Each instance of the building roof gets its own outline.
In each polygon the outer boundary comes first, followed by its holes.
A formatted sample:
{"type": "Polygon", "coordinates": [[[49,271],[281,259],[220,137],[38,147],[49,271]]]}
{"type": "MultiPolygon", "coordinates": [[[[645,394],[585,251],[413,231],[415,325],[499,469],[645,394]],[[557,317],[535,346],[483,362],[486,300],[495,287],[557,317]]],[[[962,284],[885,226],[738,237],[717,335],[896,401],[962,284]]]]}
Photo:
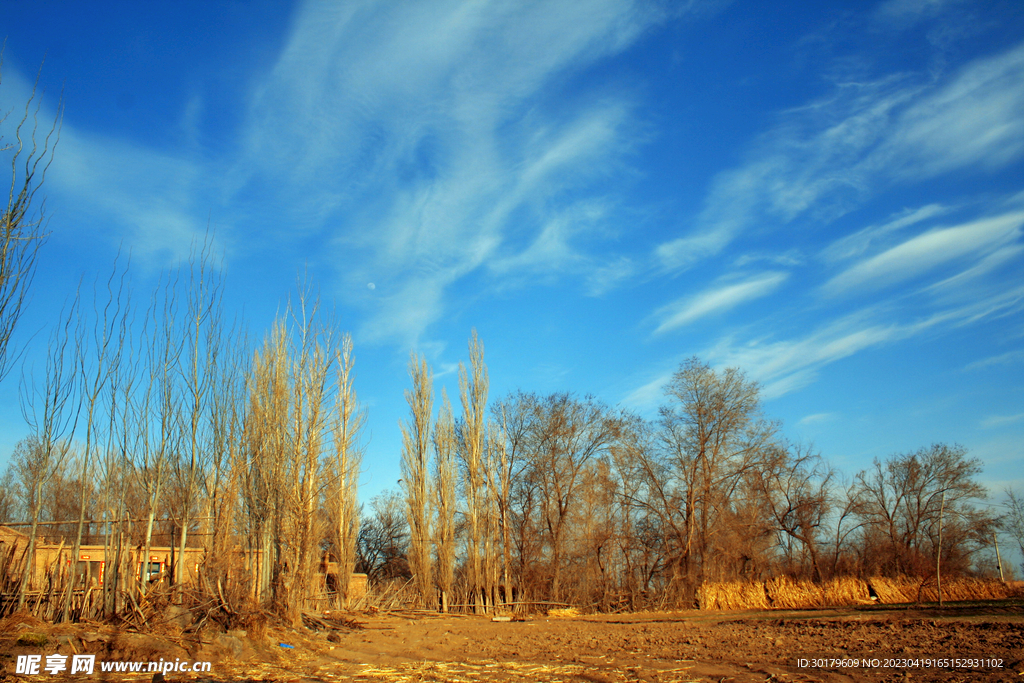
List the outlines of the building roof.
{"type": "Polygon", "coordinates": [[[8,541],[6,542],[25,540],[29,539],[27,535],[10,527],[0,525],[0,541],[8,541]]]}

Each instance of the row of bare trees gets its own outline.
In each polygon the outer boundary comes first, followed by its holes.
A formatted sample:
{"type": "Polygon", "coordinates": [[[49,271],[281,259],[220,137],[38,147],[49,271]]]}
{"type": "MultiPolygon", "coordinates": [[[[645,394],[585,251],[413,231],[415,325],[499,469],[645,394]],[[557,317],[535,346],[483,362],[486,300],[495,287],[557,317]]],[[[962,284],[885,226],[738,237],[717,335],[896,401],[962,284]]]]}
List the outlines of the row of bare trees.
{"type": "Polygon", "coordinates": [[[701,583],[762,578],[781,573],[818,581],[842,575],[930,575],[938,571],[960,575],[983,570],[1001,521],[978,504],[987,494],[976,480],[981,465],[960,446],[937,445],[888,458],[846,480],[811,448],[785,442],[778,423],[763,416],[759,387],[737,369],[716,370],[696,358],[683,363],[665,388],[666,402],[653,422],[609,407],[592,398],[563,393],[544,396],[517,391],[487,406],[487,376],[482,345],[475,333],[470,341],[470,368],[460,367],[462,414],[456,421],[445,397],[434,420],[430,368],[415,355],[411,363],[410,421],[403,425],[403,515],[394,513],[399,499],[389,493],[376,500],[364,542],[360,544],[361,565],[373,572],[387,566],[387,578],[406,575],[414,582],[424,606],[458,604],[478,611],[502,602],[585,604],[607,608],[691,603],[701,583]]]}
{"type": "MultiPolygon", "coordinates": [[[[258,345],[249,345],[242,329],[223,324],[221,283],[207,244],[198,248],[188,263],[159,286],[141,311],[129,297],[127,266],[115,271],[89,310],[80,291],[52,335],[43,375],[25,374],[21,400],[31,435],[17,447],[7,479],[20,494],[0,500],[7,521],[25,520],[28,540],[22,555],[18,605],[24,605],[35,566],[33,550],[46,522],[46,534],[67,544],[71,563],[66,576],[78,576],[79,547],[102,520],[100,534],[106,546],[105,610],[116,613],[124,601],[145,595],[145,577],[131,564],[149,555],[157,525],[173,547],[170,580],[179,587],[198,582],[298,619],[301,606],[324,591],[321,567],[326,549],[341,574],[353,572],[359,524],[357,490],[361,456],[360,432],[366,419],[353,389],[353,352],[351,338],[338,334],[312,298],[302,294],[258,345]],[[198,577],[183,559],[189,546],[207,550],[198,577]]],[[[75,581],[65,580],[63,613],[66,617],[75,581]]],[[[341,580],[335,599],[343,602],[348,583],[341,580]]]]}
{"type": "MultiPolygon", "coordinates": [[[[483,345],[473,332],[468,363],[459,365],[460,414],[456,416],[445,391],[435,412],[433,376],[426,361],[414,355],[410,361],[409,420],[402,423],[402,496],[381,496],[361,521],[357,496],[364,414],[355,398],[351,338],[339,335],[311,297],[301,295],[258,344],[222,321],[220,278],[204,245],[180,271],[167,278],[143,307],[130,300],[127,267],[116,270],[92,297],[77,295],[53,330],[43,373],[25,376],[21,402],[32,433],[17,449],[7,479],[20,494],[0,499],[0,511],[27,524],[29,541],[21,571],[19,602],[24,603],[41,523],[68,543],[73,577],[82,540],[99,532],[111,559],[104,588],[104,608],[116,613],[126,597],[144,596],[144,576],[128,565],[131,552],[146,558],[158,530],[176,548],[172,579],[180,587],[193,580],[298,620],[302,606],[323,597],[323,563],[333,563],[341,577],[359,568],[381,581],[409,576],[424,607],[487,609],[501,603],[564,603],[616,607],[690,603],[702,583],[783,573],[819,580],[843,574],[924,574],[941,565],[948,572],[974,572],[986,555],[999,520],[973,503],[986,494],[976,480],[981,465],[960,447],[939,445],[880,461],[846,482],[813,450],[784,442],[778,424],[762,415],[759,387],[737,369],[716,370],[695,358],[683,364],[665,387],[665,406],[649,421],[586,396],[516,392],[490,403],[483,345]],[[183,560],[189,545],[208,550],[196,578],[183,560]]],[[[61,614],[69,614],[73,581],[64,582],[61,614]]],[[[348,582],[341,580],[334,598],[342,605],[348,582]]]]}
{"type": "MultiPolygon", "coordinates": [[[[180,275],[157,292],[135,326],[123,322],[135,315],[119,276],[109,279],[96,316],[76,311],[58,328],[44,384],[23,394],[27,413],[42,412],[31,437],[20,445],[7,478],[19,494],[0,501],[8,516],[28,521],[31,539],[46,518],[63,522],[51,530],[76,545],[96,531],[93,519],[106,519],[100,536],[117,558],[134,548],[147,555],[157,525],[176,547],[175,582],[179,587],[192,579],[182,558],[188,545],[207,548],[199,580],[297,620],[302,607],[324,596],[323,562],[335,562],[341,576],[362,569],[376,582],[411,581],[423,607],[486,610],[503,603],[562,603],[614,608],[689,604],[703,583],[786,574],[818,581],[844,575],[971,573],[985,565],[1000,520],[976,504],[986,493],[976,480],[981,465],[958,446],[937,445],[888,458],[846,480],[813,450],[785,442],[778,424],[762,415],[759,387],[737,369],[717,370],[694,358],[681,365],[665,388],[665,404],[654,421],[569,393],[542,395],[518,391],[490,403],[483,345],[474,332],[459,375],[460,411],[457,416],[444,391],[435,411],[433,374],[424,358],[410,360],[409,419],[402,422],[402,492],[379,496],[361,520],[357,491],[364,415],[354,395],[352,340],[337,335],[313,302],[303,296],[259,343],[248,348],[243,335],[232,330],[230,346],[221,321],[218,278],[201,251],[180,275]]],[[[143,595],[147,587],[123,560],[110,566],[108,609],[117,611],[119,593],[143,595]]],[[[347,584],[342,580],[334,597],[342,603],[347,584]]]]}
{"type": "MultiPolygon", "coordinates": [[[[21,522],[28,538],[23,548],[0,547],[3,590],[16,589],[16,600],[4,599],[4,609],[24,607],[36,568],[35,548],[42,534],[67,545],[68,567],[59,566],[60,604],[48,613],[68,619],[83,542],[101,540],[107,547],[102,609],[117,613],[123,600],[145,596],[148,574],[137,570],[138,558],[148,558],[156,535],[172,549],[171,579],[179,588],[192,579],[222,594],[240,593],[256,605],[271,606],[295,621],[301,605],[321,588],[317,570],[326,549],[341,574],[354,568],[359,524],[357,488],[361,456],[360,434],[365,418],[354,393],[352,339],[338,334],[307,295],[283,315],[259,346],[250,345],[240,325],[226,326],[221,303],[222,284],[208,239],[181,269],[167,276],[142,306],[132,300],[128,266],[115,265],[112,276],[89,295],[81,286],[73,293],[49,335],[44,361],[23,371],[19,400],[30,432],[14,452],[0,492],[0,522],[21,522]],[[189,545],[207,550],[198,577],[190,575],[184,558],[189,545]]],[[[46,235],[45,202],[38,196],[59,139],[61,107],[47,133],[39,134],[39,101],[34,90],[22,111],[0,112],[0,127],[13,123],[9,140],[0,139],[0,154],[12,165],[8,202],[0,218],[0,381],[22,355],[13,340],[46,235]]],[[[343,602],[348,583],[340,581],[336,599],[343,602]]]]}

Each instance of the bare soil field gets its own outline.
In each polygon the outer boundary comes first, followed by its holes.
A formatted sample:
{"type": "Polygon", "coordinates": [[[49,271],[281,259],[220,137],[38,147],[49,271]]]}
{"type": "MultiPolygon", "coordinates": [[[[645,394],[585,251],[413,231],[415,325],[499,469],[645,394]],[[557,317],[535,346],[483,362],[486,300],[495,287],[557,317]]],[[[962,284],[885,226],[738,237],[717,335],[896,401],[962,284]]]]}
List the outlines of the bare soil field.
{"type": "Polygon", "coordinates": [[[938,608],[869,607],[819,610],[712,613],[693,611],[561,618],[538,616],[522,621],[496,622],[487,617],[402,613],[382,615],[348,615],[338,622],[326,617],[319,630],[268,627],[259,633],[218,633],[207,627],[192,635],[171,624],[157,625],[151,633],[132,633],[96,624],[46,625],[27,617],[13,617],[0,623],[0,658],[4,665],[3,680],[152,680],[152,673],[96,673],[88,675],[15,674],[17,655],[79,654],[96,654],[96,661],[210,661],[209,674],[167,672],[166,681],[319,681],[585,682],[589,683],[723,681],[1024,681],[1024,600],[957,603],[938,608]]]}

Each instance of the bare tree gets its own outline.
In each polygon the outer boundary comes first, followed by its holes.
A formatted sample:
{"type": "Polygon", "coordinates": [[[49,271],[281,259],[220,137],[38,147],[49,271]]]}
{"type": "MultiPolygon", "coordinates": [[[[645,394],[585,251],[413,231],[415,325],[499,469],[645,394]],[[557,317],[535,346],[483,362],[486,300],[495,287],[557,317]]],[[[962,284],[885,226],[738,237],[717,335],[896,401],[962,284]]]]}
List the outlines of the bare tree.
{"type": "Polygon", "coordinates": [[[357,490],[363,452],[360,443],[360,436],[366,420],[366,414],[359,404],[353,386],[352,372],[354,361],[352,353],[352,341],[350,335],[345,335],[336,358],[338,384],[333,431],[333,484],[328,497],[334,512],[333,527],[334,534],[333,543],[337,558],[339,579],[341,583],[338,592],[338,607],[343,607],[348,601],[348,578],[355,569],[359,524],[357,490]]]}
{"type": "Polygon", "coordinates": [[[652,582],[666,566],[665,550],[671,541],[673,515],[667,514],[667,525],[659,519],[667,513],[661,480],[652,481],[651,476],[657,460],[653,456],[655,449],[655,431],[652,424],[636,415],[626,415],[623,420],[621,436],[610,449],[615,471],[620,483],[617,499],[619,532],[615,536],[622,563],[620,582],[622,594],[621,601],[625,606],[634,609],[644,606],[652,590],[652,582]]]}
{"type": "Polygon", "coordinates": [[[785,537],[799,542],[803,551],[810,559],[813,579],[818,582],[823,581],[819,558],[819,537],[830,510],[830,486],[835,473],[826,465],[818,454],[809,449],[796,446],[791,449],[781,446],[774,449],[767,449],[764,463],[753,472],[754,480],[777,530],[785,537]]]}
{"type": "Polygon", "coordinates": [[[729,505],[747,473],[757,466],[764,451],[771,443],[778,426],[760,417],[759,385],[749,381],[739,369],[729,368],[720,373],[693,357],[682,365],[664,389],[670,403],[660,409],[661,453],[657,460],[646,460],[643,465],[655,496],[662,503],[661,520],[671,530],[676,546],[672,551],[673,583],[682,583],[680,596],[687,601],[703,581],[721,578],[725,569],[713,551],[716,539],[731,511],[729,505]]]}
{"type": "MultiPolygon", "coordinates": [[[[308,302],[308,296],[304,293],[300,295],[298,308],[293,313],[298,333],[292,363],[292,428],[294,443],[288,478],[291,482],[293,550],[290,565],[294,567],[291,585],[282,604],[286,615],[296,625],[301,625],[301,605],[313,594],[313,570],[319,559],[317,555],[325,530],[317,506],[324,490],[321,461],[330,420],[330,405],[327,399],[330,371],[335,353],[330,327],[324,324],[319,315],[319,301],[308,302]]],[[[278,574],[287,580],[286,572],[278,574]]]]}
{"type": "Polygon", "coordinates": [[[583,470],[580,485],[579,505],[569,548],[573,571],[566,576],[572,581],[563,581],[563,594],[568,593],[574,603],[595,605],[606,609],[613,603],[623,571],[623,564],[616,540],[621,527],[618,517],[622,509],[616,503],[621,499],[620,482],[614,471],[610,452],[614,446],[609,446],[583,470]]]}
{"type": "Polygon", "coordinates": [[[483,559],[486,506],[485,476],[486,438],[486,407],[488,388],[488,374],[483,360],[484,348],[473,329],[469,345],[471,370],[467,372],[465,364],[459,363],[460,390],[463,413],[463,447],[461,451],[465,471],[464,486],[469,537],[467,541],[469,594],[478,613],[484,610],[483,597],[489,592],[483,565],[483,559]]]}
{"type": "MultiPolygon", "coordinates": [[[[79,361],[82,377],[85,429],[85,441],[81,459],[80,480],[88,480],[99,441],[97,431],[101,410],[100,400],[111,377],[119,371],[128,338],[129,312],[129,297],[126,291],[127,268],[119,269],[116,262],[106,285],[106,300],[102,307],[97,304],[94,290],[94,318],[90,349],[82,348],[78,350],[83,356],[79,361]],[[88,360],[84,357],[89,350],[93,351],[88,360]]],[[[78,577],[78,565],[86,516],[86,486],[81,486],[77,513],[78,521],[71,560],[71,577],[78,577]]],[[[73,581],[68,581],[62,601],[61,620],[68,619],[73,581]]],[[[114,477],[115,464],[110,460],[115,456],[108,451],[107,479],[114,477]]],[[[109,409],[110,427],[114,422],[114,404],[109,409]]],[[[121,427],[126,428],[129,423],[121,414],[121,427]]],[[[113,396],[116,400],[118,387],[114,387],[113,396]]],[[[131,387],[127,386],[126,395],[131,396],[131,387]]]]}
{"type": "Polygon", "coordinates": [[[336,355],[330,328],[320,321],[317,302],[309,303],[304,293],[297,308],[289,309],[296,330],[291,335],[284,321],[277,322],[254,359],[247,388],[248,402],[243,430],[244,473],[240,476],[254,568],[254,597],[263,604],[269,601],[278,613],[297,624],[302,606],[313,594],[321,544],[332,535],[321,511],[321,503],[330,486],[325,472],[330,458],[325,447],[329,430],[336,422],[329,399],[330,374],[336,355]]]}
{"type": "MultiPolygon", "coordinates": [[[[37,254],[46,238],[45,201],[37,201],[37,193],[43,184],[58,141],[63,110],[63,100],[58,103],[55,119],[41,144],[38,139],[38,115],[41,105],[34,88],[15,127],[13,143],[3,141],[2,127],[10,113],[0,111],[0,152],[10,153],[11,179],[7,204],[0,215],[0,381],[7,376],[18,353],[12,353],[12,336],[24,310],[27,293],[34,276],[37,254]]],[[[62,465],[67,453],[67,441],[55,437],[66,424],[61,416],[72,391],[63,363],[52,355],[47,370],[45,407],[39,420],[30,420],[34,425],[39,445],[32,457],[34,470],[32,524],[26,565],[19,591],[19,608],[24,605],[26,589],[33,559],[38,520],[39,487],[62,465]]],[[[61,354],[66,350],[66,340],[57,342],[61,354]]],[[[3,70],[2,48],[0,48],[0,82],[3,70]]]]}
{"type": "MultiPolygon", "coordinates": [[[[41,104],[34,88],[14,129],[14,142],[5,142],[0,128],[0,152],[9,152],[11,159],[11,181],[7,205],[0,217],[0,381],[8,374],[17,353],[12,354],[10,346],[13,332],[23,312],[26,296],[34,276],[37,254],[46,238],[45,201],[37,201],[37,194],[44,181],[58,143],[63,111],[63,100],[58,103],[55,119],[42,142],[38,141],[38,115],[41,104]]],[[[0,127],[6,122],[9,112],[0,112],[0,127]]],[[[2,49],[0,49],[0,82],[2,78],[2,49]]]]}
{"type": "Polygon", "coordinates": [[[239,489],[242,472],[238,466],[242,440],[241,436],[245,417],[245,377],[248,370],[249,347],[244,333],[237,324],[228,337],[232,340],[213,367],[214,379],[210,402],[210,426],[211,440],[208,471],[203,481],[202,491],[206,509],[202,519],[208,551],[202,568],[210,585],[217,585],[219,594],[233,586],[235,557],[233,540],[234,523],[239,501],[239,489]]]}
{"type": "Polygon", "coordinates": [[[81,398],[78,385],[79,374],[74,366],[80,357],[78,351],[83,345],[82,334],[76,301],[51,334],[44,380],[41,388],[31,380],[23,379],[21,397],[22,411],[32,430],[32,439],[24,444],[22,459],[22,479],[25,490],[29,492],[28,507],[31,524],[28,546],[18,600],[19,610],[25,605],[26,593],[34,565],[35,544],[40,518],[42,490],[46,483],[65,467],[81,408],[81,398]]]}
{"type": "Polygon", "coordinates": [[[172,461],[176,526],[179,532],[177,561],[174,570],[174,581],[180,588],[188,578],[185,557],[189,531],[198,513],[201,493],[212,442],[209,418],[217,364],[221,350],[220,282],[211,264],[211,241],[194,248],[189,261],[189,285],[181,332],[182,350],[177,369],[180,374],[182,397],[178,413],[181,435],[181,447],[172,461]]]}
{"type": "Polygon", "coordinates": [[[844,476],[841,487],[842,492],[836,495],[835,506],[836,511],[832,524],[830,545],[831,563],[831,576],[838,576],[842,573],[857,574],[857,564],[851,551],[852,544],[850,540],[854,534],[861,530],[864,525],[863,517],[864,503],[859,494],[858,484],[844,476]]]}
{"type": "Polygon", "coordinates": [[[509,503],[510,555],[514,553],[514,574],[520,602],[545,598],[546,594],[543,590],[546,578],[538,564],[542,560],[545,546],[545,529],[543,516],[541,511],[542,493],[539,472],[532,464],[532,450],[530,450],[528,464],[518,473],[513,482],[509,503]]]}
{"type": "MultiPolygon", "coordinates": [[[[139,447],[133,454],[133,472],[146,497],[146,521],[143,556],[148,564],[152,546],[155,521],[171,469],[172,456],[177,451],[180,434],[176,418],[180,390],[177,369],[183,346],[177,331],[177,317],[176,280],[170,280],[155,288],[142,333],[145,352],[146,383],[133,405],[133,415],[139,435],[139,447]]],[[[148,572],[140,572],[140,593],[144,596],[147,590],[148,572]]]]}
{"type": "Polygon", "coordinates": [[[403,438],[402,459],[402,478],[410,531],[410,545],[409,562],[422,603],[426,608],[432,608],[435,604],[431,560],[431,525],[432,513],[430,501],[429,463],[430,459],[430,434],[433,398],[432,374],[425,359],[412,354],[410,358],[409,371],[413,386],[412,391],[406,390],[405,396],[410,408],[410,423],[399,423],[403,438]]]}
{"type": "MultiPolygon", "coordinates": [[[[1007,506],[1009,510],[1003,521],[1005,529],[1014,541],[1020,550],[1022,557],[1024,557],[1024,497],[1012,488],[1007,488],[1005,492],[1007,497],[1007,506]]],[[[1024,562],[1022,562],[1022,570],[1024,570],[1024,562]]]]}
{"type": "Polygon", "coordinates": [[[493,476],[496,480],[495,493],[499,538],[501,546],[501,583],[504,602],[510,601],[515,591],[514,581],[521,581],[521,577],[514,577],[512,573],[512,540],[511,536],[512,512],[511,508],[513,489],[527,462],[527,455],[535,398],[521,393],[510,395],[492,406],[492,414],[497,422],[497,446],[498,451],[493,476]]]}
{"type": "Polygon", "coordinates": [[[872,467],[857,475],[858,493],[863,504],[859,512],[865,524],[865,542],[871,543],[873,539],[884,539],[878,546],[865,550],[865,556],[877,558],[874,569],[888,573],[930,576],[935,556],[940,556],[949,569],[962,572],[968,569],[973,555],[988,545],[996,521],[991,515],[974,507],[970,501],[984,499],[987,495],[985,489],[973,479],[981,472],[981,461],[967,457],[966,448],[936,444],[912,453],[896,454],[883,461],[876,459],[872,467]],[[942,541],[940,546],[940,512],[945,514],[946,520],[942,528],[942,541]]]}
{"type": "Polygon", "coordinates": [[[440,594],[442,611],[446,612],[453,593],[455,570],[456,546],[456,531],[455,516],[457,500],[456,495],[456,483],[457,477],[455,461],[457,446],[456,430],[451,406],[446,392],[442,391],[442,403],[438,414],[433,437],[435,456],[435,481],[436,516],[434,537],[436,552],[436,579],[440,594]]]}
{"type": "Polygon", "coordinates": [[[20,514],[21,501],[16,488],[13,463],[9,463],[8,466],[0,480],[0,525],[17,520],[20,514]]]}
{"type": "Polygon", "coordinates": [[[410,577],[407,555],[409,544],[409,526],[404,511],[402,497],[398,492],[387,490],[373,498],[370,503],[371,515],[363,519],[359,536],[358,551],[359,557],[357,568],[368,575],[370,581],[376,583],[397,579],[406,579],[410,577]]]}
{"type": "Polygon", "coordinates": [[[585,470],[594,459],[606,454],[619,434],[620,421],[610,414],[607,408],[589,396],[581,400],[567,394],[556,394],[535,402],[533,466],[541,495],[541,508],[550,551],[551,597],[557,601],[562,599],[562,584],[568,522],[578,503],[578,494],[584,479],[585,470]]]}
{"type": "Polygon", "coordinates": [[[276,588],[276,573],[285,560],[283,544],[286,471],[285,462],[292,440],[289,430],[290,393],[289,389],[287,333],[283,322],[278,321],[255,356],[247,386],[249,402],[245,418],[243,460],[240,464],[243,473],[242,486],[249,544],[250,569],[255,579],[253,583],[253,598],[260,604],[270,603],[276,588]]]}

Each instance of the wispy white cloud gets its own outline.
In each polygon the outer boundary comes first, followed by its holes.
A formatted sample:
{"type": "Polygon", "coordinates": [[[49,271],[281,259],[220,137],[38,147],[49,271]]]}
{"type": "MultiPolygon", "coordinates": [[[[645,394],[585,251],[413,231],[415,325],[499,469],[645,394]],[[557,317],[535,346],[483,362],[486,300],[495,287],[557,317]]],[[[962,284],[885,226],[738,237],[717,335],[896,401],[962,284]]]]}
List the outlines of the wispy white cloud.
{"type": "Polygon", "coordinates": [[[539,232],[527,246],[507,256],[496,256],[487,264],[491,271],[502,274],[517,272],[525,276],[538,272],[548,274],[588,260],[571,245],[574,237],[591,230],[605,219],[608,209],[600,202],[579,202],[548,217],[544,222],[539,232]]]}
{"type": "Polygon", "coordinates": [[[964,370],[974,370],[999,365],[1006,365],[1024,361],[1024,350],[1017,350],[978,360],[967,365],[964,370]]]}
{"type": "Polygon", "coordinates": [[[836,413],[827,412],[825,413],[819,413],[808,415],[798,421],[798,425],[807,425],[831,421],[836,418],[836,413]]]}
{"type": "MultiPolygon", "coordinates": [[[[624,159],[641,139],[635,111],[636,98],[627,85],[607,84],[576,92],[571,76],[629,47],[653,25],[696,8],[695,2],[669,9],[648,0],[558,0],[542,3],[409,2],[399,10],[367,0],[332,5],[310,0],[296,8],[279,57],[269,72],[252,74],[247,114],[227,153],[213,162],[196,151],[204,123],[204,101],[196,95],[183,105],[179,133],[186,144],[180,154],[167,153],[122,139],[86,134],[65,122],[60,158],[51,175],[60,192],[112,222],[115,229],[132,235],[136,253],[172,257],[183,254],[213,212],[219,237],[230,242],[235,225],[245,225],[244,247],[332,266],[337,277],[334,294],[367,312],[359,337],[415,345],[423,331],[442,316],[456,283],[479,268],[498,286],[539,272],[577,277],[586,291],[598,295],[626,280],[634,270],[627,259],[597,253],[600,240],[615,236],[605,190],[595,185],[626,170],[624,159]],[[220,206],[232,206],[228,226],[215,215],[220,206]],[[322,242],[330,246],[310,255],[308,244],[322,242]]],[[[5,69],[5,93],[11,94],[12,69],[5,69]]]]}
{"type": "Polygon", "coordinates": [[[569,377],[573,370],[571,366],[564,365],[559,363],[542,363],[532,367],[526,372],[526,376],[530,379],[530,384],[543,387],[544,389],[561,390],[565,388],[565,378],[569,377]]]}
{"type": "Polygon", "coordinates": [[[304,231],[325,231],[335,239],[341,280],[392,280],[384,307],[372,310],[361,337],[412,341],[442,314],[453,284],[481,267],[498,283],[520,281],[529,273],[580,275],[590,291],[605,291],[628,275],[623,260],[594,258],[585,245],[607,231],[606,204],[587,188],[616,171],[636,141],[632,95],[609,85],[584,97],[562,91],[564,76],[624,49],[665,16],[654,5],[632,0],[559,1],[544,3],[411,3],[398,12],[367,1],[337,7],[311,1],[300,8],[279,62],[254,93],[246,136],[246,160],[233,180],[237,188],[262,187],[283,197],[303,197],[301,206],[283,206],[284,213],[300,220],[304,231]]]}
{"type": "Polygon", "coordinates": [[[947,299],[961,299],[967,296],[971,296],[975,293],[969,286],[998,271],[1008,267],[1016,261],[1022,261],[1021,257],[1024,252],[1024,244],[1015,243],[1000,247],[986,255],[971,266],[952,276],[928,286],[925,291],[947,299]]]}
{"type": "Polygon", "coordinates": [[[988,252],[1020,237],[1021,227],[1024,223],[1024,213],[1016,212],[995,217],[980,219],[963,225],[927,231],[879,254],[861,261],[829,280],[823,287],[824,294],[832,295],[843,294],[856,289],[877,289],[913,278],[946,262],[972,254],[988,252]]]}
{"type": "Polygon", "coordinates": [[[439,379],[446,376],[456,376],[459,367],[458,363],[442,362],[435,370],[433,376],[435,382],[439,379]]]}
{"type": "MultiPolygon", "coordinates": [[[[64,220],[93,216],[106,232],[92,237],[118,244],[124,241],[130,245],[135,262],[148,267],[162,268],[186,258],[194,243],[205,235],[213,197],[209,191],[208,178],[212,174],[207,166],[184,153],[176,154],[154,149],[122,137],[114,137],[85,131],[65,117],[61,126],[57,151],[46,177],[46,187],[51,203],[50,209],[64,220]]],[[[5,64],[0,109],[7,110],[10,102],[27,103],[32,95],[32,84],[13,66],[5,64]]],[[[193,129],[201,111],[201,101],[194,97],[182,115],[181,127],[186,134],[193,129]]],[[[37,92],[38,118],[42,122],[55,120],[54,102],[37,92]]],[[[223,240],[219,240],[218,252],[223,248],[223,240]]]]}
{"type": "Polygon", "coordinates": [[[634,275],[638,270],[638,266],[634,260],[625,256],[620,256],[609,261],[601,263],[591,269],[587,277],[588,295],[593,296],[600,296],[613,289],[634,275]]]}
{"type": "Polygon", "coordinates": [[[836,240],[821,252],[821,257],[830,262],[840,261],[861,256],[875,245],[889,238],[893,234],[905,228],[927,220],[947,213],[951,208],[938,204],[931,204],[914,209],[906,209],[883,224],[871,226],[836,240]]]}
{"type": "Polygon", "coordinates": [[[207,170],[203,165],[185,158],[166,155],[123,141],[98,137],[78,131],[68,124],[62,132],[59,163],[55,163],[48,179],[65,200],[71,200],[103,217],[110,230],[108,237],[113,244],[127,237],[135,254],[143,261],[161,268],[186,257],[194,241],[205,233],[211,205],[202,200],[212,200],[204,185],[203,175],[207,170]]]}
{"type": "Polygon", "coordinates": [[[1000,496],[1004,494],[1006,486],[1024,484],[1024,477],[1021,477],[1020,465],[1024,460],[1024,442],[1018,430],[990,431],[991,436],[983,441],[975,441],[971,449],[971,456],[979,458],[986,466],[986,477],[990,482],[990,490],[1000,496]]]}
{"type": "Polygon", "coordinates": [[[1019,413],[1014,415],[1003,416],[995,415],[984,418],[981,422],[981,426],[984,428],[993,428],[1015,423],[1024,420],[1024,413],[1019,413]]]}
{"type": "MultiPolygon", "coordinates": [[[[812,330],[787,337],[774,333],[754,337],[740,332],[726,334],[696,354],[717,367],[740,367],[761,384],[765,398],[779,397],[813,384],[822,368],[848,357],[925,334],[940,334],[980,322],[1018,315],[1024,310],[1024,284],[1006,285],[1005,281],[993,281],[972,289],[969,296],[944,298],[936,297],[925,301],[923,307],[907,308],[898,300],[869,304],[851,313],[825,321],[812,330]]],[[[665,372],[627,393],[624,400],[627,404],[642,410],[650,410],[658,404],[663,387],[672,374],[665,372]]],[[[973,363],[968,369],[999,363],[1014,362],[1024,357],[1014,351],[994,358],[973,363]]],[[[1016,223],[1005,220],[989,227],[995,234],[1016,223]]],[[[970,273],[987,263],[984,257],[962,273],[970,273]]],[[[990,257],[996,258],[1006,246],[990,252],[990,257]]],[[[687,309],[682,305],[677,312],[685,317],[687,309]]],[[[823,308],[818,315],[828,316],[823,308]]],[[[922,291],[930,292],[934,286],[922,291]]]]}
{"type": "Polygon", "coordinates": [[[787,267],[793,267],[803,265],[805,261],[804,256],[796,249],[790,249],[780,253],[771,253],[763,252],[743,254],[736,259],[733,265],[736,267],[744,267],[754,263],[765,262],[778,266],[787,267]]]}
{"type": "Polygon", "coordinates": [[[914,180],[965,167],[978,167],[989,170],[1002,167],[1021,156],[1024,149],[1024,44],[1004,53],[970,63],[947,85],[915,101],[899,114],[892,132],[868,162],[885,168],[901,179],[914,180]]]}
{"type": "Polygon", "coordinates": [[[754,340],[742,343],[730,338],[724,339],[714,346],[704,355],[716,365],[743,368],[764,385],[765,396],[772,398],[794,391],[814,381],[821,367],[869,348],[910,336],[910,331],[897,325],[876,322],[861,314],[843,318],[827,325],[803,337],[785,340],[754,340]]]}
{"type": "Polygon", "coordinates": [[[777,157],[759,160],[739,169],[722,173],[714,181],[703,210],[696,220],[697,226],[693,232],[658,245],[654,251],[654,258],[660,269],[667,271],[687,268],[707,257],[717,254],[748,226],[764,203],[771,183],[770,179],[781,172],[780,165],[785,164],[785,159],[777,157]]]}
{"type": "MultiPolygon", "coordinates": [[[[902,74],[870,81],[851,81],[838,85],[831,96],[782,114],[777,125],[762,136],[742,166],[721,173],[710,187],[703,208],[686,234],[656,246],[652,257],[663,271],[686,268],[725,249],[734,239],[756,225],[760,231],[784,225],[803,215],[826,224],[865,200],[881,187],[913,182],[958,169],[973,168],[989,171],[1002,168],[1024,155],[1024,44],[1002,53],[970,62],[948,77],[934,83],[902,74]]],[[[896,225],[855,236],[847,243],[838,245],[830,257],[850,256],[882,234],[904,227],[896,225]]],[[[913,223],[937,215],[942,210],[936,206],[905,218],[913,223]]]]}
{"type": "Polygon", "coordinates": [[[844,210],[844,202],[864,194],[874,179],[861,167],[865,154],[876,146],[885,134],[894,111],[915,97],[918,89],[901,78],[888,78],[875,83],[851,83],[840,87],[832,98],[783,113],[776,127],[765,133],[751,151],[749,160],[740,167],[723,172],[716,177],[690,233],[655,247],[655,258],[662,268],[669,271],[689,267],[700,260],[718,253],[756,223],[761,229],[787,223],[814,208],[828,217],[844,210]]]}
{"type": "Polygon", "coordinates": [[[723,284],[691,296],[680,299],[659,309],[654,315],[661,320],[653,334],[659,334],[685,326],[701,318],[729,310],[745,302],[766,296],[776,290],[787,278],[789,274],[782,272],[766,272],[739,282],[723,284]]]}
{"type": "Polygon", "coordinates": [[[652,411],[664,400],[664,388],[672,378],[672,372],[665,372],[648,381],[642,385],[628,392],[622,401],[624,406],[644,412],[652,411]]]}
{"type": "Polygon", "coordinates": [[[992,293],[984,298],[958,306],[944,308],[908,321],[897,320],[893,311],[886,307],[872,306],[826,323],[808,334],[786,339],[725,337],[700,355],[717,366],[741,367],[749,372],[753,378],[763,383],[766,397],[777,397],[811,384],[822,367],[866,350],[894,343],[929,332],[933,333],[1017,313],[1024,309],[1024,285],[992,293]]]}
{"type": "Polygon", "coordinates": [[[962,4],[965,0],[886,0],[877,7],[874,18],[882,26],[889,28],[895,26],[901,28],[926,18],[935,16],[955,5],[962,4]]]}
{"type": "Polygon", "coordinates": [[[369,321],[364,325],[363,334],[370,339],[384,339],[398,336],[411,342],[410,346],[417,347],[422,345],[415,336],[406,336],[410,330],[421,331],[441,315],[444,308],[444,290],[454,277],[450,274],[445,277],[422,277],[398,283],[390,294],[381,297],[369,321]]]}

